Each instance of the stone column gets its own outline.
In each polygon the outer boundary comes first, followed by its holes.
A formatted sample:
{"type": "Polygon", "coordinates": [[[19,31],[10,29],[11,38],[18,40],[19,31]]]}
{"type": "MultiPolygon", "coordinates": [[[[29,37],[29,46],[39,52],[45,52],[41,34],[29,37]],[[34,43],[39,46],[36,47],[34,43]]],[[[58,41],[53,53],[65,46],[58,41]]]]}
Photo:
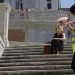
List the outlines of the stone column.
{"type": "Polygon", "coordinates": [[[1,3],[0,6],[0,33],[5,45],[5,47],[9,46],[8,35],[8,30],[9,18],[9,14],[11,10],[9,4],[5,3],[1,3]]]}

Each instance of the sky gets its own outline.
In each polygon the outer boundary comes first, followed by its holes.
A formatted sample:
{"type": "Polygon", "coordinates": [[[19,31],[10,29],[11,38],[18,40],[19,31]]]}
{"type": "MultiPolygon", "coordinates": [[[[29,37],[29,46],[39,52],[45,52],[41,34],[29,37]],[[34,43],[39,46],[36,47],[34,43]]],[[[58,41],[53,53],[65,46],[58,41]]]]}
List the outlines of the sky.
{"type": "Polygon", "coordinates": [[[70,6],[72,6],[75,2],[75,0],[60,0],[61,6],[61,8],[70,8],[70,6]]]}

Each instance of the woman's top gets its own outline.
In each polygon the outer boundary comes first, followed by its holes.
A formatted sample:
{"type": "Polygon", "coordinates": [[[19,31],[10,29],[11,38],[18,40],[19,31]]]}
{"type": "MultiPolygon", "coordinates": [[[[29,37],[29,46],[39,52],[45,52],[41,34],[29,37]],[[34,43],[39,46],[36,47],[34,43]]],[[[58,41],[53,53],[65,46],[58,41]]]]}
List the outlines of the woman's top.
{"type": "Polygon", "coordinates": [[[64,39],[65,41],[65,33],[61,32],[63,33],[57,34],[59,33],[54,33],[53,39],[58,39],[63,41],[64,39]]]}
{"type": "Polygon", "coordinates": [[[56,25],[55,32],[59,33],[57,32],[63,32],[64,30],[64,26],[62,25],[56,25]]]}
{"type": "Polygon", "coordinates": [[[53,38],[63,38],[63,34],[62,33],[60,34],[55,33],[53,38]]]}

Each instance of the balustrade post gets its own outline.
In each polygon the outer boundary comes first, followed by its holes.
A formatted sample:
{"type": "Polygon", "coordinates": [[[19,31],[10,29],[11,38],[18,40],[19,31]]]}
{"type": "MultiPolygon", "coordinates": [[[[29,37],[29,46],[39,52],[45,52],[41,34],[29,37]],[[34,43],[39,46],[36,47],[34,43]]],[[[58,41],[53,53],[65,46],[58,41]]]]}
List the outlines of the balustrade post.
{"type": "Polygon", "coordinates": [[[1,3],[0,6],[0,11],[1,9],[0,13],[0,17],[1,15],[0,20],[0,30],[1,36],[4,42],[5,46],[5,47],[9,46],[8,35],[8,28],[9,18],[9,14],[11,10],[9,4],[5,3],[1,3]]]}

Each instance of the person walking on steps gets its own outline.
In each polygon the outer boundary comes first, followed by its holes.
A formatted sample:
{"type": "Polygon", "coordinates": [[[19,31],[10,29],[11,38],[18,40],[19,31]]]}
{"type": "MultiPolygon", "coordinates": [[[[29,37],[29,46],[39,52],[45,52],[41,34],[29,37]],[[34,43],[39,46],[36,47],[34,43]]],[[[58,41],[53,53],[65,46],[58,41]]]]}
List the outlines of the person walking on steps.
{"type": "Polygon", "coordinates": [[[60,21],[58,25],[56,25],[55,30],[55,32],[52,40],[51,41],[51,46],[56,54],[59,55],[59,52],[62,51],[63,51],[64,45],[64,41],[63,41],[65,38],[64,28],[64,24],[63,21],[60,21]]]}

